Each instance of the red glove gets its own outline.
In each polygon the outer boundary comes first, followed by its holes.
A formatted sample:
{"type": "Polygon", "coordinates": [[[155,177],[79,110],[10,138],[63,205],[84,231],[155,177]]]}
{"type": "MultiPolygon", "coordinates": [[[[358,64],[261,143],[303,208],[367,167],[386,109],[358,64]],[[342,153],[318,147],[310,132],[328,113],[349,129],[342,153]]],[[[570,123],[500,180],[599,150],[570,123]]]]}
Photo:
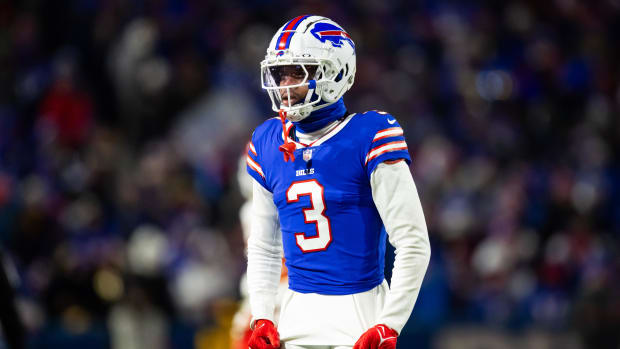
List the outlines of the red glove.
{"type": "Polygon", "coordinates": [[[276,349],[280,348],[280,344],[279,335],[272,321],[262,319],[256,321],[254,329],[250,338],[248,342],[250,349],[276,349]]]}
{"type": "Polygon", "coordinates": [[[398,333],[394,330],[382,324],[379,324],[367,330],[357,341],[352,349],[395,349],[397,340],[398,333]]]}

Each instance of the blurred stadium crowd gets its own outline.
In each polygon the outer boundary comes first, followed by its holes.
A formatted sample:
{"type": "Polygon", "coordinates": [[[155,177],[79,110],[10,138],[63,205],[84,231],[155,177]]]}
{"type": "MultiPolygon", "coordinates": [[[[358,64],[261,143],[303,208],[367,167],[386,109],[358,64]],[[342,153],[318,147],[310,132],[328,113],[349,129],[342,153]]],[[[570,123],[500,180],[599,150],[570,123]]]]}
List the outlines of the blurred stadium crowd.
{"type": "Polygon", "coordinates": [[[349,111],[386,110],[396,116],[405,130],[413,160],[412,169],[424,206],[432,244],[432,261],[413,314],[398,344],[402,348],[478,348],[482,340],[491,348],[618,348],[620,344],[620,50],[620,0],[488,1],[310,1],[76,0],[50,1],[0,1],[0,235],[9,276],[16,288],[18,309],[27,330],[27,348],[227,348],[227,328],[239,298],[238,282],[245,268],[244,243],[237,212],[243,201],[236,175],[239,158],[254,127],[272,115],[267,97],[260,89],[259,65],[270,36],[287,20],[301,13],[325,14],[344,26],[356,42],[358,69],[355,85],[344,98],[349,111]]]}

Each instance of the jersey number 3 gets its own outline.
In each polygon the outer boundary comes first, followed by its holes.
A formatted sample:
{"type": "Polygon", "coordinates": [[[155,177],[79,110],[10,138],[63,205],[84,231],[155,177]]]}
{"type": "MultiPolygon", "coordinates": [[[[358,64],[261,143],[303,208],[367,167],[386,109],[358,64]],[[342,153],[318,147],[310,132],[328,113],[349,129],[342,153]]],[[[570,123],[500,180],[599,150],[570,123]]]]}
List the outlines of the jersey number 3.
{"type": "Polygon", "coordinates": [[[298,202],[300,196],[309,195],[312,207],[303,209],[305,223],[315,223],[317,232],[316,236],[308,237],[303,233],[295,233],[296,242],[298,247],[305,253],[325,250],[331,242],[332,238],[329,218],[324,215],[325,208],[324,187],[315,179],[293,182],[286,192],[288,203],[298,202]]]}

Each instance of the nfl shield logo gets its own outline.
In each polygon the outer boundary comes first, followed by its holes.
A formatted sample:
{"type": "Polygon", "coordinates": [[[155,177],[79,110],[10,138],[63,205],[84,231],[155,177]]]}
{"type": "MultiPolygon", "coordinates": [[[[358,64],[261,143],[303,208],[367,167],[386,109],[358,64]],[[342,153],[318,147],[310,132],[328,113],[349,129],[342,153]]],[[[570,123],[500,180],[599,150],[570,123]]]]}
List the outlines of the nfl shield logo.
{"type": "Polygon", "coordinates": [[[312,149],[305,149],[303,152],[303,160],[307,162],[307,161],[311,160],[312,156],[312,149]]]}

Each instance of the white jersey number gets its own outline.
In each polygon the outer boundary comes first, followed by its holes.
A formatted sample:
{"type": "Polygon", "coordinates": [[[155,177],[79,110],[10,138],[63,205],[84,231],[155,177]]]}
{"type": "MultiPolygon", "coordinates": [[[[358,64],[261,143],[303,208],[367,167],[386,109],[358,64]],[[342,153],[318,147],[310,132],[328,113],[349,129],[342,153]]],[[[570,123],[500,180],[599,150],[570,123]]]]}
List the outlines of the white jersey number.
{"type": "Polygon", "coordinates": [[[325,250],[331,242],[332,238],[329,218],[324,215],[325,208],[324,187],[314,179],[302,181],[293,182],[286,193],[288,203],[298,202],[300,196],[309,195],[312,207],[303,209],[305,219],[305,223],[315,223],[317,232],[316,236],[306,237],[305,233],[295,233],[296,241],[297,245],[304,253],[309,252],[313,252],[325,250]]]}

